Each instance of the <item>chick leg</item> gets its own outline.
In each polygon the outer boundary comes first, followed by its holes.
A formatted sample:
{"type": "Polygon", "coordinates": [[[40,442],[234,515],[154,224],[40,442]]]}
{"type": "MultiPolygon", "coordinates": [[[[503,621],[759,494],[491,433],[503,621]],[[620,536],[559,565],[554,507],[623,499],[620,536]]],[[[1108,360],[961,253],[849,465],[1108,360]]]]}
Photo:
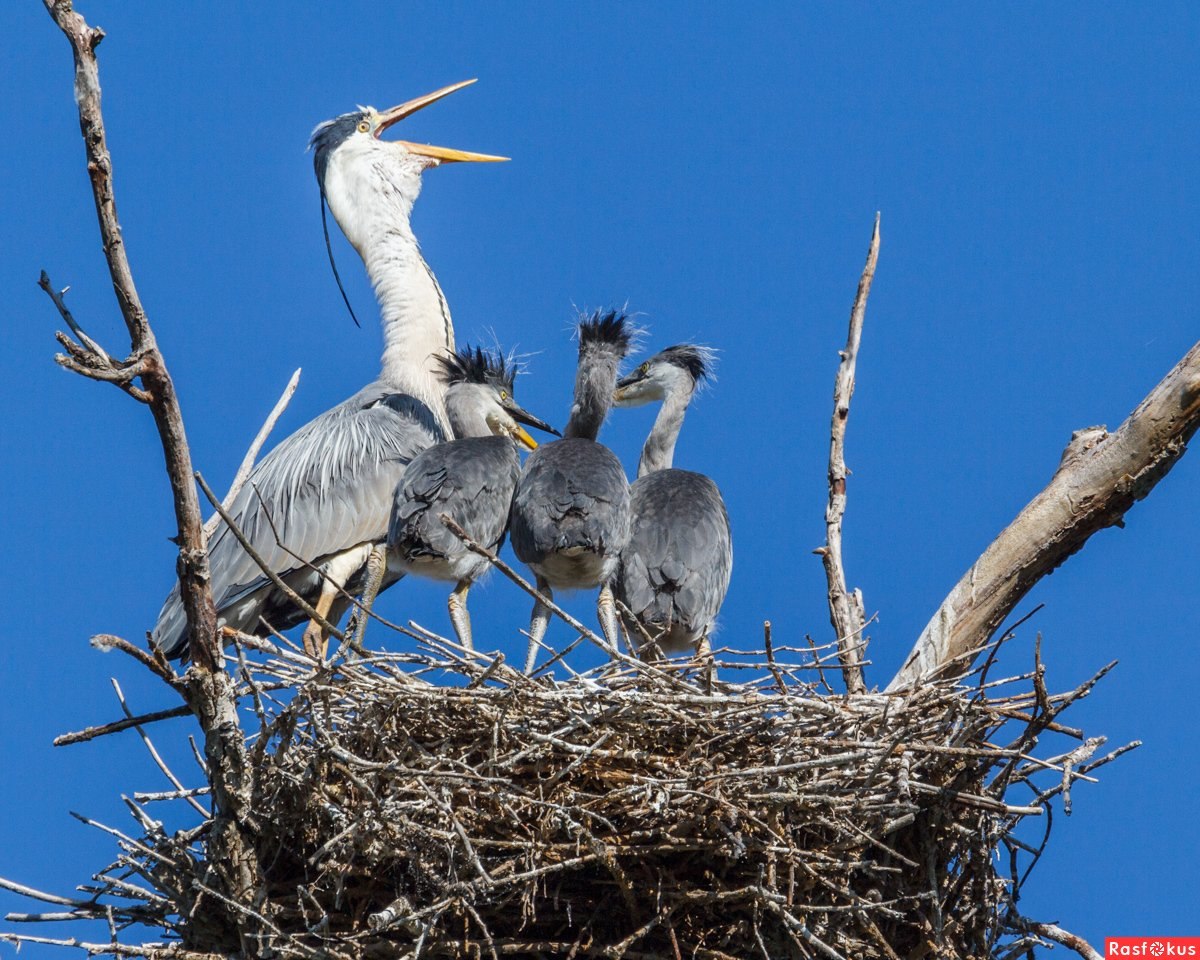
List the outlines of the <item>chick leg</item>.
{"type": "Polygon", "coordinates": [[[597,603],[597,614],[604,636],[609,648],[610,657],[614,658],[618,657],[620,637],[615,600],[610,584],[604,584],[599,593],[597,603]]]}
{"type": "Polygon", "coordinates": [[[364,649],[363,645],[370,612],[379,592],[387,567],[387,559],[386,548],[380,544],[373,547],[366,561],[367,577],[360,599],[360,605],[355,614],[357,625],[351,646],[357,653],[362,653],[364,649]]]}
{"type": "MultiPolygon", "coordinates": [[[[527,676],[532,673],[542,641],[547,629],[550,613],[549,609],[539,599],[535,604],[532,611],[529,632],[529,643],[524,671],[527,676]]],[[[536,586],[539,593],[549,599],[553,599],[552,591],[548,582],[539,576],[536,582],[536,586]]]]}
{"type": "Polygon", "coordinates": [[[706,632],[697,643],[696,652],[696,658],[703,667],[706,691],[711,696],[715,679],[715,665],[708,633],[706,632]]]}
{"type": "Polygon", "coordinates": [[[461,580],[448,598],[448,606],[450,619],[460,644],[468,650],[474,651],[471,622],[467,602],[467,597],[471,584],[469,580],[461,580]]]}

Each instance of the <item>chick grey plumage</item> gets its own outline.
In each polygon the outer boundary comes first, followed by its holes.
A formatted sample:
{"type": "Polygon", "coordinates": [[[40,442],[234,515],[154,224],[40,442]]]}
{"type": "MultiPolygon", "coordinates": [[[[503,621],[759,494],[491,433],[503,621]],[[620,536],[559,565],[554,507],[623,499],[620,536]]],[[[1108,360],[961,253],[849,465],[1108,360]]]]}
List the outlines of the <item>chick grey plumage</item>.
{"type": "MultiPolygon", "coordinates": [[[[595,440],[611,406],[618,366],[630,350],[633,332],[624,315],[614,312],[602,315],[599,311],[579,324],[579,354],[573,405],[563,439],[543,445],[527,459],[514,495],[510,527],[514,553],[534,571],[539,592],[552,599],[552,589],[601,588],[596,607],[606,641],[615,651],[619,637],[610,581],[616,572],[619,555],[629,538],[629,484],[618,457],[595,440]]],[[[525,671],[531,672],[548,623],[549,611],[539,600],[533,607],[525,671]]]]}
{"type": "MultiPolygon", "coordinates": [[[[378,138],[388,126],[467,84],[456,84],[382,112],[367,107],[319,125],[313,133],[314,166],[323,198],[344,234],[362,257],[380,303],[385,348],[379,378],[282,441],[255,468],[228,511],[239,529],[274,572],[330,622],[336,622],[349,604],[341,592],[360,589],[369,557],[381,557],[393,492],[412,456],[449,436],[449,429],[435,357],[454,347],[453,325],[441,288],[423,258],[409,221],[425,169],[446,161],[504,159],[378,138]]],[[[220,622],[239,631],[264,633],[263,620],[279,631],[301,622],[305,616],[277,589],[222,522],[209,542],[211,586],[220,622]]],[[[177,583],[161,609],[153,635],[156,645],[169,658],[185,657],[189,640],[177,583]]],[[[310,652],[323,652],[326,632],[313,622],[304,635],[310,652]]]]}
{"type": "Polygon", "coordinates": [[[631,611],[637,623],[626,623],[636,645],[645,631],[664,653],[694,652],[707,656],[710,631],[727,592],[732,568],[732,539],[727,511],[717,485],[705,475],[672,467],[675,447],[687,407],[699,383],[707,376],[712,352],[686,343],[670,347],[653,356],[617,384],[614,400],[616,406],[634,406],[661,399],[661,408],[642,451],[637,479],[631,487],[630,508],[632,535],[622,554],[614,587],[617,598],[631,611]]]}
{"type": "Polygon", "coordinates": [[[440,520],[442,513],[454,519],[474,541],[494,551],[502,546],[509,521],[509,512],[520,471],[518,444],[532,451],[538,446],[518,424],[523,423],[557,435],[554,429],[517,405],[513,396],[514,368],[501,357],[467,348],[441,358],[446,378],[446,410],[456,439],[426,449],[413,458],[396,489],[388,534],[388,569],[456,583],[448,602],[450,617],[461,645],[473,650],[470,620],[466,604],[469,587],[487,569],[487,560],[470,551],[440,520]]]}

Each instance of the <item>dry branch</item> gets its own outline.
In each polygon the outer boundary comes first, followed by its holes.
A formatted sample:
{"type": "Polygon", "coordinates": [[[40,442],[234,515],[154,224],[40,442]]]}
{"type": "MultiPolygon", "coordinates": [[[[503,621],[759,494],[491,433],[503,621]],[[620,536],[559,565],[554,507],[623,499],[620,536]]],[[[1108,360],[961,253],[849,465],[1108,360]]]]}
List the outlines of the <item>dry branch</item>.
{"type": "Polygon", "coordinates": [[[977,649],[986,644],[1031,588],[1078,550],[1100,529],[1123,525],[1124,514],[1165,476],[1183,454],[1188,441],[1200,426],[1200,345],[1195,345],[1113,433],[1101,426],[1075,432],[1052,479],[975,562],[939,607],[888,689],[897,690],[940,676],[956,676],[968,669],[977,649]]]}
{"type": "MultiPolygon", "coordinates": [[[[116,211],[112,160],[106,144],[96,50],[105,32],[89,25],[68,0],[44,0],[47,10],[71,45],[75,68],[75,96],[101,238],[115,294],[130,338],[131,350],[124,373],[135,372],[155,421],[162,445],[178,527],[180,596],[185,610],[192,663],[182,690],[204,733],[204,751],[213,791],[214,819],[210,841],[214,854],[213,867],[234,903],[253,901],[259,884],[259,869],[253,848],[245,841],[242,824],[252,823],[251,778],[237,715],[237,702],[232,680],[224,670],[214,604],[209,585],[209,566],[193,472],[181,411],[172,381],[136,289],[116,211]]],[[[113,366],[106,353],[90,348],[91,339],[81,335],[82,347],[67,346],[72,356],[67,366],[83,374],[113,366]]],[[[258,955],[251,931],[238,944],[246,955],[258,955]]],[[[59,343],[72,344],[64,336],[59,343]]]]}
{"type": "MultiPolygon", "coordinates": [[[[44,0],[47,9],[72,46],[75,64],[75,95],[104,251],[118,303],[131,340],[131,353],[125,363],[135,367],[160,433],[172,491],[179,534],[179,572],[194,661],[214,670],[220,662],[220,648],[215,637],[215,611],[208,585],[208,563],[201,531],[199,504],[192,478],[191,461],[177,396],[135,286],[116,211],[112,170],[101,109],[101,94],[95,50],[104,37],[104,31],[89,26],[68,0],[44,0]]],[[[105,357],[97,356],[97,369],[103,369],[105,357]]]]}
{"type": "Polygon", "coordinates": [[[867,258],[860,279],[850,318],[846,347],[840,353],[841,360],[835,382],[828,477],[829,499],[825,515],[826,544],[815,552],[821,554],[827,581],[830,619],[839,648],[844,681],[848,692],[855,694],[865,692],[862,665],[866,617],[860,592],[848,590],[844,568],[842,549],[842,522],[846,505],[848,472],[844,460],[846,430],[855,383],[856,360],[861,339],[867,300],[877,264],[880,239],[880,218],[877,212],[867,258]]]}
{"type": "MultiPolygon", "coordinates": [[[[289,380],[283,392],[252,442],[237,471],[221,506],[228,510],[243,487],[254,467],[259,453],[281,415],[286,408],[297,387],[301,373],[301,368],[297,368],[289,380]]],[[[220,515],[215,512],[203,526],[206,541],[213,533],[221,521],[220,515]]]]}

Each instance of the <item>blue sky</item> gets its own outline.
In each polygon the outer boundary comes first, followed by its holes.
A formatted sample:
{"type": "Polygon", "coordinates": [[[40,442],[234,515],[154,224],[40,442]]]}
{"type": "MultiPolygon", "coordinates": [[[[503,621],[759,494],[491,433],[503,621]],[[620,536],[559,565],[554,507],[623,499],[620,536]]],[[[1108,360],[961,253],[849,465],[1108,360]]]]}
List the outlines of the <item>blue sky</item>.
{"type": "MultiPolygon", "coordinates": [[[[197,466],[222,487],[293,369],[305,372],[277,439],[374,377],[380,348],[371,292],[352,249],[336,237],[342,274],[365,329],[349,322],[326,265],[306,135],[317,122],[365,102],[383,107],[468,76],[481,82],[405,123],[402,137],[512,156],[511,164],[451,167],[429,173],[413,222],[453,309],[460,344],[490,338],[533,355],[517,393],[529,410],[564,421],[574,367],[573,307],[629,303],[650,330],[649,349],[692,337],[721,349],[720,379],[688,414],[676,464],[712,474],[729,502],[737,554],[722,636],[743,646],[758,641],[765,618],[785,640],[829,637],[821,564],[809,551],[821,542],[832,375],[875,210],[883,211],[883,249],[868,314],[848,441],[847,573],[874,613],[868,682],[884,685],[939,602],[992,537],[1048,479],[1072,430],[1102,422],[1113,428],[1197,339],[1197,9],[1186,4],[1010,6],[784,4],[536,5],[413,4],[135,5],[92,2],[83,11],[110,32],[99,52],[118,203],[136,279],[179,389],[197,466]]],[[[45,267],[88,330],[116,352],[126,344],[101,256],[71,90],[70,51],[38,2],[0,8],[4,66],[0,278],[8,319],[0,391],[4,414],[2,581],[9,611],[0,674],[0,875],[63,893],[109,861],[110,840],[69,818],[70,809],[125,827],[120,793],[165,786],[133,734],[56,751],[52,736],[120,715],[107,678],[117,676],[138,711],[173,704],[166,690],[121,659],[92,652],[86,638],[104,630],[137,640],[150,625],[173,575],[172,513],[151,418],[118,391],[65,374],[51,363],[58,318],[34,282],[45,267]]],[[[1052,687],[1071,688],[1112,658],[1122,663],[1068,721],[1117,744],[1141,738],[1146,745],[1079,788],[1021,902],[1024,911],[1087,936],[1197,933],[1200,757],[1195,715],[1200,454],[1191,454],[1117,530],[1104,532],[1033,593],[1022,609],[1047,604],[1002,658],[1013,673],[1026,666],[1040,629],[1052,687]]],[[[516,652],[529,606],[497,578],[471,595],[479,643],[516,652]]],[[[442,586],[405,583],[380,599],[382,613],[447,630],[442,586]]],[[[653,413],[618,412],[604,435],[631,470],[653,413]]],[[[188,721],[171,721],[153,734],[189,781],[188,721]]],[[[29,906],[2,893],[0,911],[29,906]]]]}

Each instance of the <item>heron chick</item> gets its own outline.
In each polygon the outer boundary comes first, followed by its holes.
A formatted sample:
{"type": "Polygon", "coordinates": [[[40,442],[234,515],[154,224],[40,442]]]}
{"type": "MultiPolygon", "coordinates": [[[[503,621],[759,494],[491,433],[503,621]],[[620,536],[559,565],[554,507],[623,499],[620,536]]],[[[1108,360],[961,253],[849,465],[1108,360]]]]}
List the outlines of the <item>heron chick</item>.
{"type": "MultiPolygon", "coordinates": [[[[619,555],[629,538],[629,484],[618,457],[596,441],[612,402],[618,367],[631,348],[634,331],[624,314],[598,312],[578,325],[579,353],[572,410],[562,439],[543,445],[530,455],[522,471],[513,500],[510,527],[514,552],[535,574],[538,592],[550,600],[554,589],[600,588],[596,610],[607,643],[614,653],[620,638],[610,581],[616,572],[619,555]]],[[[548,624],[549,610],[539,599],[533,607],[525,672],[531,673],[548,624]]]]}
{"type": "Polygon", "coordinates": [[[446,383],[445,407],[456,439],[425,449],[409,463],[395,493],[388,535],[388,567],[407,573],[456,583],[448,601],[450,619],[460,643],[468,649],[474,649],[467,599],[469,588],[486,569],[488,561],[470,550],[440,520],[442,513],[450,517],[477,543],[494,551],[502,546],[508,527],[510,509],[521,466],[517,446],[533,451],[539,446],[522,427],[522,423],[559,436],[556,430],[518,405],[512,395],[516,369],[502,357],[469,347],[439,358],[446,383]]]}
{"type": "MultiPolygon", "coordinates": [[[[228,510],[235,524],[270,569],[313,607],[327,623],[336,623],[366,579],[368,559],[382,556],[393,492],[412,456],[450,435],[443,398],[445,389],[435,357],[454,348],[453,326],[442,290],[422,255],[409,221],[425,169],[447,162],[501,160],[505,158],[380,138],[383,132],[402,119],[474,81],[449,86],[383,111],[363,107],[317,126],[310,142],[322,200],[365,264],[380,304],[384,348],[379,378],[286,438],[258,463],[228,510]]],[[[301,623],[305,615],[277,588],[222,522],[209,541],[210,583],[220,622],[234,629],[262,635],[301,623]]],[[[177,583],[162,607],[153,635],[155,644],[169,659],[187,656],[189,640],[177,583]]],[[[323,656],[328,630],[314,620],[305,631],[306,650],[323,656]]]]}
{"type": "Polygon", "coordinates": [[[732,569],[732,541],[728,514],[718,487],[708,476],[672,467],[674,452],[686,410],[698,386],[710,373],[713,351],[689,343],[668,347],[649,359],[617,384],[613,403],[622,408],[661,400],[662,405],[641,454],[637,479],[631,487],[630,508],[632,535],[622,551],[615,586],[616,596],[633,615],[635,622],[626,621],[627,630],[642,656],[649,656],[643,637],[648,635],[663,654],[691,652],[706,658],[709,654],[709,635],[728,588],[732,569]]]}

